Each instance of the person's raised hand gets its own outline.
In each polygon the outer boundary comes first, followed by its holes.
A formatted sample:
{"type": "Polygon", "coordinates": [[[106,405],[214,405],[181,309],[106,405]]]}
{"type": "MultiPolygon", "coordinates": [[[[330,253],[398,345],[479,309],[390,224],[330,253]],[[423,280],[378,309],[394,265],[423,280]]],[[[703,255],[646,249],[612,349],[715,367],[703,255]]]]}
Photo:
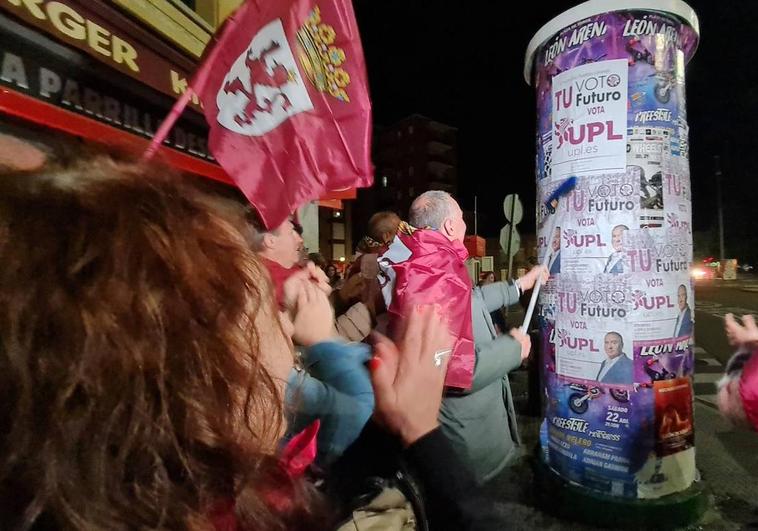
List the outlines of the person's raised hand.
{"type": "Polygon", "coordinates": [[[332,290],[326,273],[313,262],[309,261],[304,268],[308,273],[308,279],[313,283],[328,296],[332,290]]]}
{"type": "Polygon", "coordinates": [[[735,376],[725,376],[718,385],[717,404],[720,412],[737,427],[748,427],[749,425],[740,394],[739,390],[740,382],[739,375],[735,376]]]}
{"type": "Polygon", "coordinates": [[[445,319],[441,318],[436,308],[429,305],[415,307],[406,320],[406,326],[397,345],[387,338],[375,333],[375,355],[369,362],[376,403],[375,415],[389,430],[397,434],[405,445],[409,445],[439,426],[438,419],[448,362],[451,356],[455,340],[450,334],[445,319]]]}
{"type": "Polygon", "coordinates": [[[295,343],[307,347],[334,338],[336,334],[334,327],[334,313],[327,295],[313,283],[305,282],[298,293],[293,322],[293,339],[295,343]]]}
{"type": "Polygon", "coordinates": [[[527,273],[518,279],[519,286],[521,287],[522,291],[527,291],[533,288],[537,280],[541,278],[541,283],[545,284],[550,276],[547,267],[540,265],[534,267],[527,273]]]}
{"type": "Polygon", "coordinates": [[[300,292],[306,285],[314,285],[328,296],[332,292],[325,273],[312,262],[308,262],[306,266],[291,275],[284,281],[283,290],[283,305],[290,313],[294,315],[300,292]]]}
{"type": "Polygon", "coordinates": [[[730,313],[725,316],[724,320],[725,332],[728,340],[731,345],[739,349],[753,349],[758,348],[758,326],[753,315],[747,315],[743,316],[741,325],[731,313],[730,313]]]}

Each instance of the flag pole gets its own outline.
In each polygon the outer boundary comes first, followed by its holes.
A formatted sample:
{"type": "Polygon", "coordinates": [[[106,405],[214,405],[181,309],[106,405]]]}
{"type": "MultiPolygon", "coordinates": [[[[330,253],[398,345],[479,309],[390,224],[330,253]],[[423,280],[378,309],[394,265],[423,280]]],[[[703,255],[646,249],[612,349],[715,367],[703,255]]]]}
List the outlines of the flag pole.
{"type": "Polygon", "coordinates": [[[174,104],[159,128],[142,157],[142,161],[149,161],[155,154],[165,139],[192,97],[200,92],[204,87],[210,71],[210,67],[214,62],[220,50],[217,44],[223,40],[226,35],[235,25],[231,23],[242,7],[242,5],[227,18],[208,44],[204,51],[197,69],[186,90],[174,104]]]}
{"type": "Polygon", "coordinates": [[[176,122],[188,103],[194,92],[190,86],[174,104],[166,118],[162,122],[158,130],[153,137],[150,144],[141,157],[143,161],[150,161],[167,136],[170,130],[176,122]]]}

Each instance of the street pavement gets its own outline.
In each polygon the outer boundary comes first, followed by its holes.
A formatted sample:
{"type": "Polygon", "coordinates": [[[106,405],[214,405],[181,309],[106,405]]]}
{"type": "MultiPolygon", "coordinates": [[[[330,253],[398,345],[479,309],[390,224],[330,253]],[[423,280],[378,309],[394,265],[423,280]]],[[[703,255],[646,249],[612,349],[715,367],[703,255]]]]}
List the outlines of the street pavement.
{"type": "Polygon", "coordinates": [[[713,495],[714,506],[705,519],[703,529],[758,529],[758,433],[734,429],[720,415],[717,409],[715,384],[720,378],[725,364],[734,351],[726,342],[723,330],[723,318],[728,312],[740,316],[747,314],[758,316],[758,279],[752,276],[745,279],[736,281],[714,281],[698,283],[695,288],[695,314],[696,366],[694,379],[697,461],[703,480],[713,495]]]}
{"type": "Polygon", "coordinates": [[[723,318],[728,312],[740,316],[749,313],[758,316],[758,279],[749,276],[748,279],[735,281],[702,281],[695,284],[695,336],[696,344],[708,352],[722,363],[726,363],[733,352],[725,338],[723,330],[723,318]]]}
{"type": "MultiPolygon", "coordinates": [[[[696,365],[694,381],[694,403],[697,461],[700,479],[709,497],[709,509],[699,523],[682,529],[689,531],[701,530],[730,531],[758,529],[758,433],[741,430],[736,430],[719,414],[716,404],[716,384],[732,351],[724,338],[723,317],[726,313],[758,315],[758,280],[733,282],[713,281],[698,283],[695,290],[696,320],[696,365]]],[[[511,373],[511,383],[519,416],[519,428],[524,441],[524,455],[488,485],[489,494],[497,500],[496,507],[503,517],[504,529],[529,530],[563,530],[590,531],[600,528],[555,518],[536,505],[531,451],[537,443],[541,418],[527,414],[528,394],[527,373],[524,369],[511,373]]],[[[519,325],[523,314],[518,312],[509,314],[509,322],[519,325]]]]}

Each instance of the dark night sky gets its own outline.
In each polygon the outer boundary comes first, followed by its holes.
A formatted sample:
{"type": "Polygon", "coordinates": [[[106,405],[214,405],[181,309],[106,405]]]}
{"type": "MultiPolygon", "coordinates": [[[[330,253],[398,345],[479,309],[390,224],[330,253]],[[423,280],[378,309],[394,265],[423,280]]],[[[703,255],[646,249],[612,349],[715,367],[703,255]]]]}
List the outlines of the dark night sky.
{"type": "MultiPolygon", "coordinates": [[[[531,222],[535,190],[534,173],[534,94],[523,78],[523,60],[527,44],[537,30],[557,14],[581,2],[561,0],[534,2],[534,8],[523,7],[518,15],[507,2],[460,1],[424,2],[409,0],[354,0],[368,67],[376,124],[389,124],[415,111],[459,128],[459,176],[460,200],[464,208],[473,209],[473,195],[478,195],[480,234],[496,236],[504,222],[501,204],[505,194],[515,191],[522,195],[531,222]]],[[[701,43],[687,70],[687,98],[690,130],[694,225],[698,232],[716,226],[716,187],[713,180],[713,155],[722,156],[727,254],[753,255],[758,260],[758,237],[748,228],[755,215],[752,195],[758,183],[758,145],[751,130],[758,122],[758,58],[755,31],[758,21],[758,0],[693,0],[689,3],[700,16],[701,43]]]]}

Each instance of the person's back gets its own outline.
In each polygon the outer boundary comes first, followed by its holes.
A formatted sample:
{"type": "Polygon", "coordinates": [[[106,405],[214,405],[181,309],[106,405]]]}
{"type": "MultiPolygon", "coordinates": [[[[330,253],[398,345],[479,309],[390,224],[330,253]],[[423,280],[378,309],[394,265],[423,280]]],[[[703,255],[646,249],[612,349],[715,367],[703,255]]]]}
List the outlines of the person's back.
{"type": "MultiPolygon", "coordinates": [[[[519,441],[514,408],[507,373],[518,367],[530,351],[530,338],[516,329],[499,336],[489,313],[518,302],[522,287],[530,290],[539,275],[547,276],[543,267],[535,267],[526,275],[517,281],[521,285],[498,282],[475,288],[472,293],[472,309],[471,314],[476,358],[471,388],[464,391],[449,390],[444,398],[439,417],[442,430],[461,458],[480,483],[489,479],[504,467],[512,457],[514,447],[519,441]]],[[[429,227],[452,241],[462,242],[467,229],[460,207],[449,194],[439,191],[428,191],[416,198],[409,211],[409,220],[412,225],[429,227]]]]}
{"type": "Polygon", "coordinates": [[[502,281],[474,288],[472,295],[472,321],[477,360],[472,388],[464,393],[448,392],[443,400],[440,417],[443,432],[469,465],[478,481],[483,482],[494,476],[514,458],[516,448],[520,441],[507,373],[521,366],[521,344],[509,335],[498,335],[490,314],[490,307],[514,304],[518,301],[518,289],[502,281]]]}

